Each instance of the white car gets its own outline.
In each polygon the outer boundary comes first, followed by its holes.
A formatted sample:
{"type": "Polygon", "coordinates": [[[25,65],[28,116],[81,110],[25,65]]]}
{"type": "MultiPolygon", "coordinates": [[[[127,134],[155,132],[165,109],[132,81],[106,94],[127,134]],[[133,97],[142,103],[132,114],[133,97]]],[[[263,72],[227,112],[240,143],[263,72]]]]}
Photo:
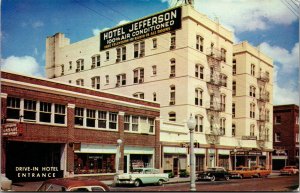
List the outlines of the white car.
{"type": "Polygon", "coordinates": [[[121,185],[127,184],[131,184],[137,187],[143,184],[154,184],[161,185],[169,180],[168,174],[166,173],[160,173],[158,169],[150,168],[137,168],[139,169],[135,169],[130,173],[120,174],[115,176],[114,183],[115,181],[116,186],[121,185]]]}

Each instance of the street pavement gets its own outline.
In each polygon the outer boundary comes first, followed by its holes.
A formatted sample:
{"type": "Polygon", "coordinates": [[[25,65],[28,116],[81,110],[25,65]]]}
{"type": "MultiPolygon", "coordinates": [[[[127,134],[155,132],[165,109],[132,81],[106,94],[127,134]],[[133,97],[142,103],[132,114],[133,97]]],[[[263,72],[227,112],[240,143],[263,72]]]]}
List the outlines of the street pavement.
{"type": "MultiPolygon", "coordinates": [[[[38,181],[40,182],[23,182],[13,183],[12,186],[12,191],[35,191],[39,188],[42,183],[42,181],[38,181]]],[[[173,177],[175,178],[170,178],[168,182],[165,183],[167,184],[172,184],[189,182],[190,180],[190,178],[188,177],[173,177]]],[[[272,171],[272,173],[267,177],[269,178],[276,177],[280,175],[279,171],[272,171]]],[[[114,185],[112,180],[101,181],[110,186],[114,185]]]]}

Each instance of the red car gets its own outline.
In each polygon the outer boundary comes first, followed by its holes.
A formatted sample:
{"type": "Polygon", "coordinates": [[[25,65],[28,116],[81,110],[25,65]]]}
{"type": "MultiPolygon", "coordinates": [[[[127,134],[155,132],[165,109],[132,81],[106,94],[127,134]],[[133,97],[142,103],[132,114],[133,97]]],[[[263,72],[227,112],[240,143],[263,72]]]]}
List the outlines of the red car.
{"type": "Polygon", "coordinates": [[[59,178],[55,179],[51,179],[47,180],[39,187],[37,191],[48,191],[53,192],[57,191],[61,192],[66,191],[77,191],[90,192],[88,191],[99,192],[110,191],[109,187],[105,184],[104,183],[97,180],[91,179],[83,179],[65,178],[59,178]]]}
{"type": "Polygon", "coordinates": [[[299,168],[298,170],[296,166],[285,166],[284,168],[280,170],[280,174],[283,175],[294,175],[299,173],[299,168]]]}

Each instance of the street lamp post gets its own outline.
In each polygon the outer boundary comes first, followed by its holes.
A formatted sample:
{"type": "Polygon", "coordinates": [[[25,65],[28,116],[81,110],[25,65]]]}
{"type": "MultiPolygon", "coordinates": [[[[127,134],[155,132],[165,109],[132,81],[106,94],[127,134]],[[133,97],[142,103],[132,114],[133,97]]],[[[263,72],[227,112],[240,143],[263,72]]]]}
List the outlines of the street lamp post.
{"type": "Polygon", "coordinates": [[[190,191],[196,191],[195,178],[195,166],[194,145],[194,131],[196,124],[195,120],[192,116],[192,114],[191,114],[189,119],[187,123],[187,125],[189,129],[190,133],[190,191]]]}
{"type": "Polygon", "coordinates": [[[116,173],[119,174],[119,168],[120,154],[120,147],[122,143],[122,141],[123,140],[119,139],[117,141],[117,147],[116,162],[116,173]]]}
{"type": "Polygon", "coordinates": [[[236,170],[236,156],[237,150],[235,146],[234,151],[234,157],[235,155],[234,164],[234,170],[236,170]]]}

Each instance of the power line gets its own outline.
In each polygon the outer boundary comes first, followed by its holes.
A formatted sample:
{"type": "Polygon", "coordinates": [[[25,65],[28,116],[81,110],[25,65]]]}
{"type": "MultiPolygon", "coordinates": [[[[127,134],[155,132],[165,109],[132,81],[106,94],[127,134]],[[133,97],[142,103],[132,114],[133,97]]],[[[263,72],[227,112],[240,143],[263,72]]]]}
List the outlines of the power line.
{"type": "Polygon", "coordinates": [[[297,12],[296,14],[292,8],[290,8],[290,6],[286,4],[286,1],[282,0],[280,1],[293,13],[296,17],[300,17],[297,15],[297,12]]]}
{"type": "MultiPolygon", "coordinates": [[[[292,6],[294,5],[290,4],[290,1],[286,0],[284,1],[289,5],[291,9],[293,9],[294,12],[297,13],[297,10],[292,6]]],[[[295,6],[294,2],[293,3],[295,6]]]]}

